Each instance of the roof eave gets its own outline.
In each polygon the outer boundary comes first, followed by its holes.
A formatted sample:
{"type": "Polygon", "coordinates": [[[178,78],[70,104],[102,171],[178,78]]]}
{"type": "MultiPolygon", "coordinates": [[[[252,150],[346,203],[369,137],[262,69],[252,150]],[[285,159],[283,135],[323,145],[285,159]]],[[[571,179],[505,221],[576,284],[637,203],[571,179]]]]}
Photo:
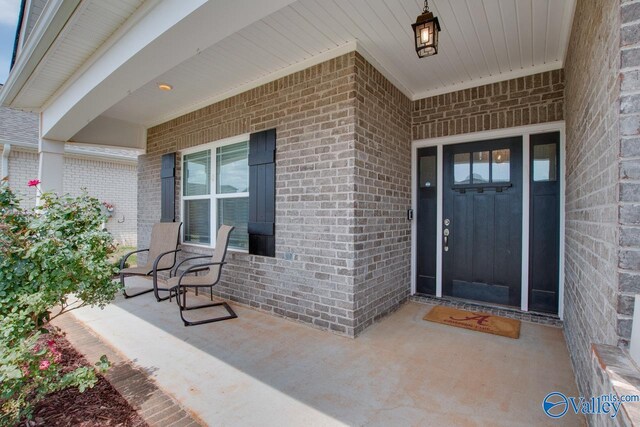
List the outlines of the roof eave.
{"type": "MultiPolygon", "coordinates": [[[[49,0],[34,27],[19,55],[15,58],[15,62],[4,85],[0,91],[0,106],[14,107],[14,102],[32,74],[75,11],[81,0],[49,0]]],[[[21,106],[36,112],[41,106],[21,106]]]]}
{"type": "Polygon", "coordinates": [[[22,28],[24,19],[26,3],[26,0],[21,0],[19,15],[15,37],[13,51],[10,65],[10,69],[12,69],[15,63],[19,46],[20,37],[22,32],[22,28]]]}

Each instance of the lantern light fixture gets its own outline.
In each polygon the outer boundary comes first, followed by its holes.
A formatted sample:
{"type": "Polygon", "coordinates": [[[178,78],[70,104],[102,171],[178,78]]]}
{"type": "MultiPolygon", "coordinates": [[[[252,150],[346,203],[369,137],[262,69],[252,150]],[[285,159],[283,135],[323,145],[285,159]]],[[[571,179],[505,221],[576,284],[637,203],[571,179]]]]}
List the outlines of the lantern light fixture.
{"type": "Polygon", "coordinates": [[[429,11],[428,4],[428,0],[425,0],[423,12],[417,17],[416,21],[412,26],[414,34],[415,46],[416,52],[419,58],[421,58],[434,55],[438,53],[438,34],[441,30],[438,19],[433,13],[429,11]]]}

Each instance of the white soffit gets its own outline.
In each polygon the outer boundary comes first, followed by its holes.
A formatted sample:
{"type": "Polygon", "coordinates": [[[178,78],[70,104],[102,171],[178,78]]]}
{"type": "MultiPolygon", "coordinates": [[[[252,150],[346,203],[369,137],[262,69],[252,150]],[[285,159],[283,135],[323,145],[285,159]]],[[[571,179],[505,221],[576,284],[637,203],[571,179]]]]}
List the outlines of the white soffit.
{"type": "Polygon", "coordinates": [[[335,56],[357,49],[412,100],[545,71],[562,68],[576,0],[430,0],[430,8],[439,18],[441,25],[439,55],[420,60],[414,52],[411,26],[424,4],[418,0],[298,0],[204,50],[135,91],[105,112],[106,116],[152,126],[335,56]],[[157,90],[157,82],[168,82],[175,87],[170,93],[157,90]]]}
{"type": "Polygon", "coordinates": [[[59,89],[96,51],[142,4],[145,0],[118,0],[114,1],[94,0],[86,0],[81,2],[78,8],[63,29],[29,78],[11,106],[15,108],[30,110],[36,110],[47,102],[52,93],[59,89]]]}

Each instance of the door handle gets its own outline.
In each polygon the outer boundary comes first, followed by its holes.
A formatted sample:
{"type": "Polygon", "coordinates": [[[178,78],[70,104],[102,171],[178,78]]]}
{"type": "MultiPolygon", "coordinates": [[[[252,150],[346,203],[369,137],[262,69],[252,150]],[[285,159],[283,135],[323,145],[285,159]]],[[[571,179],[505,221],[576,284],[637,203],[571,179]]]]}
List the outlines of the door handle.
{"type": "Polygon", "coordinates": [[[449,229],[445,229],[443,230],[444,240],[444,250],[445,252],[449,250],[448,246],[449,234],[449,229]]]}

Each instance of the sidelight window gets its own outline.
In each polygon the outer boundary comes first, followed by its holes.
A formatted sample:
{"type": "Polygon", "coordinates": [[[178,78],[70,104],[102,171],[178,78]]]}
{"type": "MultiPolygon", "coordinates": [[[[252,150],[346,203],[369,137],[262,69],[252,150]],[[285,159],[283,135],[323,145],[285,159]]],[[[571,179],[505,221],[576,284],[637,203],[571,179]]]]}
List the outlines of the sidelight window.
{"type": "Polygon", "coordinates": [[[533,182],[548,181],[556,181],[557,179],[556,173],[557,169],[557,147],[555,143],[550,144],[545,144],[535,145],[533,148],[533,182]]]}
{"type": "Polygon", "coordinates": [[[437,170],[436,155],[430,156],[424,156],[420,158],[420,168],[419,172],[420,180],[420,187],[422,188],[435,187],[437,182],[437,170]]]}

